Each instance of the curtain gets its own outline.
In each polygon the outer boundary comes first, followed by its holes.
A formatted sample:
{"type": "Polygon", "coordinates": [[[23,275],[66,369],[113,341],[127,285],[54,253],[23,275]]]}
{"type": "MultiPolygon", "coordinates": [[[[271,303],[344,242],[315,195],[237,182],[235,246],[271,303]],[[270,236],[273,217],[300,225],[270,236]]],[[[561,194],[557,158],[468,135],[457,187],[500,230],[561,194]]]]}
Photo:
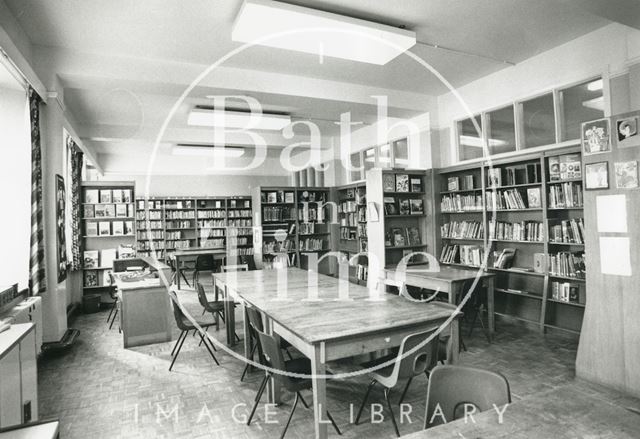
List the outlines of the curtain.
{"type": "Polygon", "coordinates": [[[30,86],[29,91],[29,98],[31,142],[32,159],[31,192],[31,226],[29,276],[29,287],[32,295],[40,294],[46,291],[45,272],[44,235],[42,188],[42,164],[40,130],[40,109],[41,99],[35,91],[30,86]]]}
{"type": "Polygon", "coordinates": [[[82,266],[82,241],[80,235],[80,220],[81,216],[80,191],[81,179],[83,160],[83,154],[71,136],[67,135],[67,172],[66,181],[68,198],[67,203],[67,251],[69,264],[68,265],[69,270],[74,271],[80,270],[82,266]]]}

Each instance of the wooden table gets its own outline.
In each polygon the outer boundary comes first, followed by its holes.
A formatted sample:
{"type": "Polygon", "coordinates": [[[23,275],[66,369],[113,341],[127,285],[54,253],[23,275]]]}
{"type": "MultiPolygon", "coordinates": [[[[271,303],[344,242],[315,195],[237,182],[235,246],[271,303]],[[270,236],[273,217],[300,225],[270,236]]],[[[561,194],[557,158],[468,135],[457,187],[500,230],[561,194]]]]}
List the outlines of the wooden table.
{"type": "Polygon", "coordinates": [[[595,390],[592,386],[575,382],[563,387],[528,397],[509,405],[503,415],[503,421],[501,425],[496,411],[492,410],[474,415],[474,422],[469,418],[467,422],[462,419],[405,436],[408,439],[439,439],[484,438],[488,439],[507,438],[573,439],[578,438],[601,438],[636,439],[640,437],[640,400],[624,396],[605,389],[595,390]],[[627,407],[637,410],[638,414],[628,410],[627,407]]]}
{"type": "Polygon", "coordinates": [[[59,437],[59,420],[52,420],[50,421],[37,421],[15,426],[0,430],[0,439],[55,439],[59,437]]]}
{"type": "Polygon", "coordinates": [[[485,271],[455,268],[446,266],[441,266],[438,271],[428,271],[428,265],[413,265],[402,271],[397,270],[396,267],[387,267],[383,271],[385,278],[404,282],[406,285],[433,290],[437,290],[448,293],[448,302],[452,304],[457,304],[459,299],[465,292],[463,291],[465,282],[478,278],[478,284],[487,287],[487,304],[489,332],[492,336],[495,332],[494,298],[495,290],[495,275],[485,271]]]}
{"type": "Polygon", "coordinates": [[[212,248],[196,248],[192,249],[177,250],[169,255],[175,259],[176,273],[176,285],[179,290],[181,287],[181,283],[182,271],[181,260],[187,259],[191,259],[200,255],[211,255],[215,258],[223,259],[226,255],[226,249],[212,248]]]}
{"type": "MultiPolygon", "coordinates": [[[[450,320],[449,359],[454,364],[458,357],[458,314],[454,306],[444,303],[415,304],[398,296],[381,293],[373,294],[365,287],[339,281],[335,278],[294,268],[279,270],[267,270],[227,273],[217,273],[213,275],[215,284],[224,289],[226,295],[240,301],[244,306],[250,305],[261,311],[265,319],[265,328],[281,336],[311,360],[315,432],[315,438],[327,438],[327,424],[321,421],[320,413],[327,409],[325,376],[326,362],[399,346],[403,338],[412,333],[434,329],[450,320]],[[348,288],[349,300],[338,300],[341,285],[348,288]],[[311,291],[311,300],[307,287],[310,279],[317,288],[311,291]]],[[[232,331],[235,324],[233,313],[229,313],[226,324],[232,331]]],[[[249,338],[245,332],[245,356],[249,357],[249,338]]],[[[278,389],[273,389],[272,393],[277,403],[278,389]]]]}
{"type": "MultiPolygon", "coordinates": [[[[170,341],[172,338],[172,322],[173,317],[170,300],[166,286],[162,279],[153,275],[141,276],[130,281],[125,279],[135,276],[137,272],[125,272],[121,273],[114,273],[114,277],[118,291],[121,309],[120,314],[120,323],[123,334],[123,342],[125,348],[142,345],[170,341]]],[[[140,259],[144,267],[157,275],[159,271],[163,272],[167,282],[170,282],[170,267],[149,257],[144,257],[140,259]]]]}

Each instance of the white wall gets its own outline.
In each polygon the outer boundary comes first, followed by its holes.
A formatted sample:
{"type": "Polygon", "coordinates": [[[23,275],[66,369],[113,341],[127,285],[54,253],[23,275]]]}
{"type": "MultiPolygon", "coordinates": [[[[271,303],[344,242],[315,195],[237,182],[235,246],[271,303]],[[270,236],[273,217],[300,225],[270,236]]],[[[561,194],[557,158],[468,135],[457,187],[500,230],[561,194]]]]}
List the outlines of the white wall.
{"type": "MultiPolygon", "coordinates": [[[[631,63],[636,62],[640,56],[640,31],[623,25],[614,23],[510,67],[475,81],[458,89],[459,96],[472,114],[506,105],[518,100],[530,97],[539,93],[599,75],[609,76],[625,72],[631,63]]],[[[455,156],[454,121],[468,117],[467,109],[453,93],[448,93],[438,97],[438,116],[432,120],[442,134],[440,141],[442,161],[439,166],[449,166],[455,156]]]]}
{"type": "Polygon", "coordinates": [[[0,88],[0,206],[4,206],[0,229],[0,241],[3,245],[0,255],[0,287],[18,282],[20,288],[28,288],[30,249],[31,185],[31,156],[28,102],[25,90],[0,88]]]}

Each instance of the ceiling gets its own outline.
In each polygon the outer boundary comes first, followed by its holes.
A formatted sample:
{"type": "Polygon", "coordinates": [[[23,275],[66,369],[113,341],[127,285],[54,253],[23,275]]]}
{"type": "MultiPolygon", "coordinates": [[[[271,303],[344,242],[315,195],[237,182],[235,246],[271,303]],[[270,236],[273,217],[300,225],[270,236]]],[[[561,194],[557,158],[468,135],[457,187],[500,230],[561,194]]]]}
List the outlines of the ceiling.
{"type": "MultiPolygon", "coordinates": [[[[241,0],[135,0],[4,0],[34,47],[35,69],[49,88],[62,83],[65,106],[77,121],[79,135],[100,154],[129,154],[133,148],[139,153],[149,150],[162,123],[179,97],[199,74],[241,45],[230,40],[232,24],[241,4],[241,0]]],[[[382,67],[326,57],[320,64],[318,56],[256,46],[234,54],[205,76],[177,107],[162,141],[166,143],[197,143],[211,138],[211,131],[188,127],[185,122],[188,111],[193,105],[212,103],[205,96],[222,94],[247,95],[258,99],[265,109],[289,112],[298,120],[312,120],[321,128],[323,136],[330,137],[338,133],[336,122],[342,112],[351,111],[352,119],[364,125],[374,123],[378,114],[372,95],[386,95],[389,99],[389,116],[403,118],[413,117],[430,110],[435,97],[448,91],[436,76],[410,56],[402,55],[382,67]]],[[[310,0],[288,2],[414,30],[420,43],[410,51],[457,87],[526,59],[606,25],[611,21],[576,5],[586,0],[409,0],[390,2],[375,0],[310,0]],[[453,50],[434,49],[428,45],[436,45],[453,50]]],[[[295,141],[272,133],[264,133],[270,145],[282,147],[295,141]]]]}

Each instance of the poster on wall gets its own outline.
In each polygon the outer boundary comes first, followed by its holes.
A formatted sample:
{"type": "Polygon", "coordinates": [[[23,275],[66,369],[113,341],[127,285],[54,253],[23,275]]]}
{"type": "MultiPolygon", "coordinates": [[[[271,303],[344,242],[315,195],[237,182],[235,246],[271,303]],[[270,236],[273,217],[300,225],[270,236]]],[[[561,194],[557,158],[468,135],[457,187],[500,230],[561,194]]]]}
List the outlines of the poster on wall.
{"type": "Polygon", "coordinates": [[[616,188],[621,189],[633,189],[638,188],[638,170],[637,161],[633,160],[635,161],[618,162],[615,163],[615,176],[616,188]]]}
{"type": "Polygon", "coordinates": [[[56,198],[56,242],[57,264],[57,278],[59,283],[66,280],[68,263],[66,248],[65,223],[66,225],[65,208],[66,201],[65,194],[65,186],[63,177],[59,175],[56,175],[56,184],[55,188],[56,198]]]}
{"type": "Polygon", "coordinates": [[[587,155],[607,152],[611,151],[610,130],[609,118],[605,118],[588,122],[582,124],[582,145],[584,154],[587,155]]]}
{"type": "Polygon", "coordinates": [[[615,132],[613,137],[615,140],[618,148],[625,148],[637,146],[640,146],[640,134],[639,130],[640,126],[640,114],[636,112],[634,113],[627,113],[616,116],[613,126],[615,132]]]}

